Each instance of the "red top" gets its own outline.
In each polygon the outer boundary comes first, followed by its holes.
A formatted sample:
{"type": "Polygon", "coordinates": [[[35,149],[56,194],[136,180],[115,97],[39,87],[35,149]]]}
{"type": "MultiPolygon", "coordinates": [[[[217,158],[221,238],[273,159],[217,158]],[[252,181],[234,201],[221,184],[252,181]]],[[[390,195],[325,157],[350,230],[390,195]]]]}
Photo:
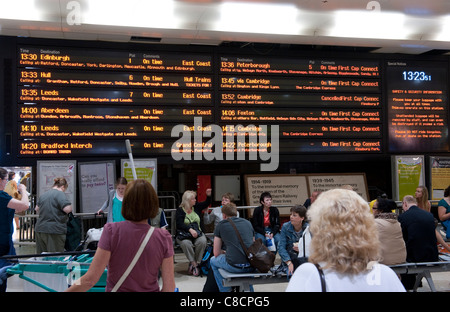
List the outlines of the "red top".
{"type": "MultiPolygon", "coordinates": [[[[109,223],[105,224],[102,235],[99,241],[98,247],[111,252],[111,257],[108,265],[108,269],[106,291],[109,292],[119,280],[133,259],[149,229],[149,224],[138,224],[128,221],[121,221],[123,222],[109,223]]],[[[163,229],[155,228],[153,233],[138,261],[133,269],[118,290],[122,292],[158,292],[160,289],[158,283],[158,272],[164,258],[172,257],[174,253],[172,238],[168,231],[163,229]]]]}

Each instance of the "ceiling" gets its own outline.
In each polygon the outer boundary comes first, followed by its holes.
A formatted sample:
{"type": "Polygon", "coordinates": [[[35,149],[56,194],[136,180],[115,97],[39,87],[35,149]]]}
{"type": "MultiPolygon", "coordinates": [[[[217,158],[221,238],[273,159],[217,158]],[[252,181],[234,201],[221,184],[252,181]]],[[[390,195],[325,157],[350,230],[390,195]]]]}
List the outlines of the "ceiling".
{"type": "Polygon", "coordinates": [[[47,38],[115,41],[124,42],[144,42],[170,44],[224,45],[228,43],[273,43],[293,45],[333,46],[348,47],[370,47],[372,52],[381,53],[399,53],[418,54],[429,53],[444,54],[450,51],[450,0],[380,0],[376,1],[360,0],[251,0],[243,1],[221,0],[41,0],[0,0],[0,35],[47,38]]]}

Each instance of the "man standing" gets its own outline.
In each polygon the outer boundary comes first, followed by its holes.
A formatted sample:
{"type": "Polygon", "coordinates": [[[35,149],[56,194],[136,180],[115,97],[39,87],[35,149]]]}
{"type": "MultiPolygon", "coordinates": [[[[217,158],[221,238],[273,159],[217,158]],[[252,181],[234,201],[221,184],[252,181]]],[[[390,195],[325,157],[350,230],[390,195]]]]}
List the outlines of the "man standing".
{"type": "MultiPolygon", "coordinates": [[[[408,195],[403,198],[403,208],[404,212],[398,217],[402,229],[403,237],[405,241],[407,252],[406,262],[431,262],[438,261],[438,252],[434,218],[431,213],[421,209],[417,205],[417,201],[413,196],[408,195]]],[[[411,274],[407,275],[405,273],[402,277],[402,282],[407,290],[412,289],[413,288],[416,276],[411,274]]]]}
{"type": "Polygon", "coordinates": [[[241,236],[246,247],[248,247],[254,242],[254,231],[251,223],[245,219],[237,217],[237,209],[235,204],[231,203],[222,206],[222,211],[224,220],[220,221],[215,229],[214,234],[214,243],[213,250],[214,256],[210,260],[211,267],[214,273],[214,276],[219,289],[222,292],[230,292],[232,287],[224,287],[222,283],[223,278],[219,272],[219,267],[229,272],[236,273],[247,273],[252,272],[255,270],[249,263],[246,254],[241,245],[240,241],[234,228],[228,220],[232,220],[241,236]]]}

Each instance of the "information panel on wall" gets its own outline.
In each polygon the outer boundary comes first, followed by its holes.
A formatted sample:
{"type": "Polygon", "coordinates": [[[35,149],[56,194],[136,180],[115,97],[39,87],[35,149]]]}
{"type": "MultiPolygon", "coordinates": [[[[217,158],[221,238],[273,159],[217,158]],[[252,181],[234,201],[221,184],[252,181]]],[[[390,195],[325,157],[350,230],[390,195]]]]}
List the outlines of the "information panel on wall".
{"type": "Polygon", "coordinates": [[[421,152],[425,151],[444,152],[449,151],[448,123],[448,79],[447,75],[448,67],[447,63],[441,62],[423,62],[401,61],[387,61],[387,71],[386,75],[389,141],[389,152],[421,152]]]}
{"type": "Polygon", "coordinates": [[[18,46],[17,71],[18,155],[22,157],[48,156],[53,157],[119,154],[126,153],[124,139],[130,139],[135,155],[169,155],[178,149],[176,142],[179,137],[171,137],[174,127],[181,124],[188,133],[198,131],[203,141],[195,146],[195,142],[183,145],[190,153],[218,150],[224,153],[244,151],[248,153],[252,148],[250,143],[240,145],[236,138],[241,135],[248,139],[252,136],[261,139],[255,145],[256,151],[265,152],[271,149],[272,130],[278,132],[280,154],[311,153],[383,153],[383,124],[380,61],[375,59],[359,60],[350,59],[286,58],[267,56],[250,57],[199,52],[135,51],[27,46],[18,46]],[[211,130],[211,125],[219,125],[224,140],[219,146],[211,145],[203,132],[211,130]],[[261,131],[262,126],[267,126],[267,132],[261,131]],[[201,120],[201,125],[197,127],[196,120],[201,120]]]}

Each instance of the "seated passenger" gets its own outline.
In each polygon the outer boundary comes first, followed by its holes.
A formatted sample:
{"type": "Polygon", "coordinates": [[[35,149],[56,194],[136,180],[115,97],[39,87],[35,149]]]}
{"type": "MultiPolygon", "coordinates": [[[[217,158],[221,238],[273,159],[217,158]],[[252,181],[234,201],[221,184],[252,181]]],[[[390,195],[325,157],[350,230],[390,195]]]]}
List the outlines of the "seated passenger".
{"type": "Polygon", "coordinates": [[[380,259],[380,244],[378,240],[378,234],[373,216],[370,214],[369,207],[366,201],[354,191],[339,189],[333,189],[322,193],[309,209],[307,214],[312,235],[310,249],[309,262],[301,265],[294,273],[289,282],[286,291],[293,292],[304,291],[318,292],[322,291],[333,292],[404,292],[405,290],[395,272],[387,266],[376,262],[380,259]]]}
{"type": "Polygon", "coordinates": [[[380,262],[387,265],[392,265],[406,262],[406,247],[403,238],[401,226],[397,219],[398,219],[398,215],[393,212],[397,207],[395,201],[382,198],[378,198],[374,204],[372,209],[375,218],[375,222],[378,230],[379,240],[381,244],[381,255],[382,259],[380,262]]]}
{"type": "MultiPolygon", "coordinates": [[[[217,227],[218,223],[223,220],[223,215],[221,210],[223,206],[229,203],[233,203],[234,201],[234,195],[231,193],[226,193],[222,195],[222,197],[221,206],[215,208],[204,213],[203,220],[205,225],[206,224],[210,224],[214,222],[214,228],[217,227]]],[[[239,212],[237,212],[237,216],[239,217],[239,212]]]]}
{"type": "Polygon", "coordinates": [[[254,272],[255,270],[248,261],[247,256],[243,248],[237,235],[236,231],[232,225],[228,220],[231,220],[235,225],[246,247],[249,247],[254,242],[254,231],[250,222],[246,219],[237,217],[237,210],[235,204],[231,203],[222,206],[223,219],[214,230],[214,243],[213,248],[214,256],[210,260],[211,267],[213,271],[216,282],[220,292],[230,292],[232,288],[223,286],[223,278],[219,271],[219,267],[231,273],[245,273],[254,272]],[[223,246],[226,246],[226,251],[224,250],[223,246]]]}
{"type": "Polygon", "coordinates": [[[267,246],[267,240],[271,239],[276,249],[280,238],[280,221],[279,212],[278,208],[272,206],[272,195],[268,192],[263,192],[260,197],[260,204],[262,205],[254,209],[252,220],[252,224],[255,232],[255,239],[261,238],[264,243],[265,241],[267,246]]]}
{"type": "Polygon", "coordinates": [[[284,223],[282,227],[280,236],[280,240],[278,244],[278,251],[282,261],[281,266],[287,268],[287,274],[289,275],[293,274],[294,270],[300,265],[299,256],[299,249],[298,244],[299,240],[302,236],[307,226],[306,218],[306,214],[307,210],[303,205],[296,205],[290,209],[290,221],[284,223]]]}
{"type": "Polygon", "coordinates": [[[182,201],[176,212],[176,228],[177,230],[176,241],[179,245],[188,259],[189,263],[188,273],[198,277],[201,274],[198,265],[201,261],[207,244],[207,240],[202,230],[201,214],[203,210],[207,208],[211,201],[211,189],[207,189],[206,192],[207,197],[206,201],[197,203],[196,196],[196,192],[192,191],[185,191],[182,197],[182,201]],[[179,233],[185,235],[179,235],[179,233]]]}

